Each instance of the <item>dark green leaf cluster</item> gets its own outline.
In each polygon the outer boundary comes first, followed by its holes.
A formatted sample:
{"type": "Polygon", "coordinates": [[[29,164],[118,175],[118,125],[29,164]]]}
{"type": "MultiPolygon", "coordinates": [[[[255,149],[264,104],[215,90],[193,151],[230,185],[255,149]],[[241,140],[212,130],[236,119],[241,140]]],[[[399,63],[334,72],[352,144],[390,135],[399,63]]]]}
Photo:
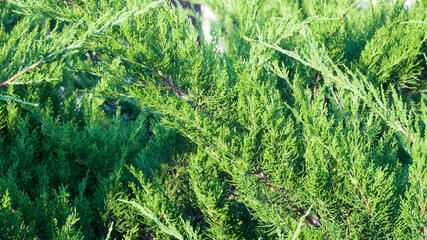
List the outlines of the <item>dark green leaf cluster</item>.
{"type": "Polygon", "coordinates": [[[365,1],[275,0],[198,0],[215,11],[217,20],[211,24],[212,40],[205,37],[201,28],[202,17],[192,10],[182,8],[178,0],[176,8],[169,0],[86,0],[64,1],[38,0],[0,0],[0,239],[370,239],[423,239],[427,237],[426,199],[427,195],[427,83],[427,2],[417,0],[410,8],[402,1],[379,1],[375,6],[365,1]],[[189,13],[197,19],[194,26],[188,18],[189,13]]]}

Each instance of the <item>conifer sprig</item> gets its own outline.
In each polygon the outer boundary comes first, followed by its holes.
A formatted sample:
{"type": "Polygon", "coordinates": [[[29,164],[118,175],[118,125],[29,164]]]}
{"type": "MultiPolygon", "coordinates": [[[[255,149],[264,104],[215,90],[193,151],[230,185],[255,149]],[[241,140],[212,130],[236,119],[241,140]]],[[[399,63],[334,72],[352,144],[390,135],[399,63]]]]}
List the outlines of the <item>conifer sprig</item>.
{"type": "Polygon", "coordinates": [[[378,1],[376,6],[359,1],[283,0],[197,0],[215,10],[216,20],[211,26],[212,40],[208,40],[201,28],[205,20],[192,5],[195,1],[109,0],[60,1],[36,0],[0,0],[0,101],[0,139],[0,239],[98,239],[426,239],[427,144],[426,135],[427,109],[426,88],[426,5],[417,0],[411,8],[402,1],[378,1]]]}

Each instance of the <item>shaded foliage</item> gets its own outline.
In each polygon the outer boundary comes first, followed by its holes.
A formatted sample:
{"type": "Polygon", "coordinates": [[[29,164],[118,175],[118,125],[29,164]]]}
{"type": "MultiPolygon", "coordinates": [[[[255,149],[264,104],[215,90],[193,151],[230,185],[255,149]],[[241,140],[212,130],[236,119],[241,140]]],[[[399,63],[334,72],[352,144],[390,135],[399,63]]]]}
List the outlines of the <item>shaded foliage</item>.
{"type": "Polygon", "coordinates": [[[128,0],[49,1],[45,0],[0,0],[0,231],[0,239],[285,239],[422,239],[427,237],[426,202],[427,118],[426,71],[427,7],[425,1],[417,1],[410,9],[401,1],[382,1],[374,6],[357,1],[221,0],[193,1],[209,5],[216,12],[217,20],[211,26],[212,41],[202,35],[199,10],[166,1],[128,0]]]}

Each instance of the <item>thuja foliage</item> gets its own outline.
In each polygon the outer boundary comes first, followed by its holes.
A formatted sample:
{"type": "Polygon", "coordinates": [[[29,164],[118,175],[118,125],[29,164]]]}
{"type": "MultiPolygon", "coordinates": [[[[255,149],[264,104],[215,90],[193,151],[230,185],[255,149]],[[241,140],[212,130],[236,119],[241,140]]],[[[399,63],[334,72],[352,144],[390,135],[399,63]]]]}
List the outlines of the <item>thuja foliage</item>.
{"type": "Polygon", "coordinates": [[[217,20],[211,24],[211,40],[202,35],[201,22],[205,19],[193,9],[184,9],[179,2],[139,0],[86,0],[64,1],[40,0],[0,0],[0,239],[422,239],[427,238],[426,200],[427,196],[427,81],[427,1],[416,1],[410,8],[401,1],[380,1],[374,6],[368,2],[349,0],[331,1],[309,0],[210,0],[193,2],[205,4],[214,10],[217,20]],[[194,26],[189,19],[189,14],[197,18],[194,26]]]}

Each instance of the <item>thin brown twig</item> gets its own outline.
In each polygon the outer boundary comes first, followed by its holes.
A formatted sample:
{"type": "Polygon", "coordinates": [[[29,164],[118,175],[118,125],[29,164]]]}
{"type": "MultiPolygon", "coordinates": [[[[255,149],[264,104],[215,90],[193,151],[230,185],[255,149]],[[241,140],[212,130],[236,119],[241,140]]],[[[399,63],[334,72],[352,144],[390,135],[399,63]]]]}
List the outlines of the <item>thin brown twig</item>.
{"type": "Polygon", "coordinates": [[[231,190],[227,190],[227,191],[229,195],[227,199],[228,200],[232,200],[234,197],[237,191],[238,191],[236,187],[232,185],[231,188],[231,190]]]}
{"type": "Polygon", "coordinates": [[[39,61],[35,63],[21,71],[12,76],[11,78],[5,81],[0,84],[0,87],[2,87],[12,82],[16,78],[21,75],[29,71],[38,66],[41,62],[42,61],[39,61]]]}
{"type": "Polygon", "coordinates": [[[372,212],[368,202],[362,191],[360,187],[356,185],[356,186],[364,201],[364,202],[367,207],[370,214],[372,215],[372,212]]]}
{"type": "MultiPolygon", "coordinates": [[[[318,230],[321,225],[321,222],[317,219],[310,215],[308,215],[305,219],[308,224],[308,225],[313,226],[318,230]]],[[[297,210],[297,214],[301,216],[304,216],[306,213],[306,211],[302,209],[298,209],[300,210],[297,210]]],[[[326,236],[330,237],[327,231],[326,236]]]]}
{"type": "MultiPolygon", "coordinates": [[[[424,224],[426,224],[426,214],[425,201],[423,201],[423,216],[424,224]]],[[[424,233],[424,240],[427,240],[427,226],[425,226],[423,227],[424,233]]]]}
{"type": "Polygon", "coordinates": [[[173,83],[170,75],[167,79],[167,77],[163,75],[161,71],[158,71],[158,74],[161,78],[167,87],[171,89],[179,98],[183,98],[184,100],[189,101],[189,99],[187,95],[181,90],[176,88],[173,83]]]}
{"type": "MultiPolygon", "coordinates": [[[[214,216],[212,211],[210,207],[208,207],[208,210],[211,216],[216,223],[216,217],[214,216]]],[[[217,223],[217,225],[218,225],[218,224],[217,223]]]]}
{"type": "MultiPolygon", "coordinates": [[[[370,214],[371,218],[373,217],[371,209],[368,202],[361,189],[357,184],[358,183],[355,183],[357,188],[363,199],[366,206],[367,207],[370,214]]],[[[374,221],[373,225],[375,226],[376,224],[374,221]]]]}
{"type": "MultiPolygon", "coordinates": [[[[322,225],[320,221],[314,217],[310,215],[308,215],[305,219],[308,224],[308,225],[313,226],[318,230],[320,229],[318,228],[322,225]]],[[[255,176],[259,177],[267,186],[271,191],[275,191],[276,189],[276,188],[269,184],[269,181],[263,172],[258,173],[260,174],[255,174],[255,176]]],[[[298,215],[304,216],[306,213],[306,211],[297,207],[294,207],[298,209],[296,211],[298,215]]],[[[279,189],[282,193],[286,192],[284,188],[279,188],[279,189]]],[[[259,171],[259,167],[257,167],[257,171],[259,171]]],[[[328,232],[326,236],[330,236],[328,234],[328,232]]]]}
{"type": "Polygon", "coordinates": [[[350,223],[349,216],[346,210],[345,213],[345,214],[348,227],[348,231],[350,239],[351,240],[351,236],[352,232],[351,233],[350,223]]]}
{"type": "Polygon", "coordinates": [[[98,175],[93,171],[91,169],[86,163],[85,161],[84,161],[78,156],[69,148],[67,148],[72,154],[76,155],[78,159],[85,167],[86,168],[92,173],[94,177],[98,179],[98,175]]]}
{"type": "Polygon", "coordinates": [[[407,133],[397,121],[393,121],[393,122],[397,127],[399,130],[400,131],[407,137],[411,140],[412,143],[415,143],[414,139],[407,133]]]}
{"type": "MultiPolygon", "coordinates": [[[[171,76],[167,77],[166,77],[159,69],[158,74],[163,81],[164,84],[175,93],[178,97],[183,99],[191,104],[198,112],[202,112],[201,109],[202,111],[201,107],[197,107],[194,103],[195,102],[190,101],[190,99],[185,92],[175,87],[175,86],[173,83],[172,78],[171,76]]],[[[205,112],[204,115],[208,118],[211,123],[212,121],[212,120],[210,116],[205,112]]]]}
{"type": "Polygon", "coordinates": [[[315,84],[313,91],[313,96],[315,96],[316,95],[318,83],[320,79],[320,72],[318,72],[315,84]]]}
{"type": "MultiPolygon", "coordinates": [[[[36,234],[35,233],[34,238],[36,238],[37,240],[41,240],[41,238],[36,234]]],[[[11,210],[14,215],[16,215],[16,211],[13,209],[11,210]]],[[[21,222],[22,223],[21,219],[17,219],[21,222]]]]}
{"type": "Polygon", "coordinates": [[[216,226],[220,228],[219,224],[217,223],[216,218],[213,213],[210,207],[208,205],[208,210],[211,217],[216,225],[216,226]]]}
{"type": "Polygon", "coordinates": [[[71,7],[76,9],[76,11],[79,11],[79,9],[72,1],[68,1],[67,4],[71,7]]]}
{"type": "Polygon", "coordinates": [[[342,107],[334,91],[332,89],[332,93],[334,97],[336,104],[337,104],[340,111],[343,115],[345,122],[348,124],[347,118],[345,113],[344,112],[342,107]]]}
{"type": "Polygon", "coordinates": [[[185,159],[185,160],[182,164],[181,168],[176,174],[173,181],[172,182],[171,184],[170,182],[169,191],[173,190],[172,189],[174,184],[175,184],[176,180],[179,176],[180,174],[184,169],[187,162],[187,159],[185,159]]]}
{"type": "Polygon", "coordinates": [[[427,93],[427,90],[413,90],[415,91],[411,91],[407,92],[408,94],[419,93],[427,93]]]}

